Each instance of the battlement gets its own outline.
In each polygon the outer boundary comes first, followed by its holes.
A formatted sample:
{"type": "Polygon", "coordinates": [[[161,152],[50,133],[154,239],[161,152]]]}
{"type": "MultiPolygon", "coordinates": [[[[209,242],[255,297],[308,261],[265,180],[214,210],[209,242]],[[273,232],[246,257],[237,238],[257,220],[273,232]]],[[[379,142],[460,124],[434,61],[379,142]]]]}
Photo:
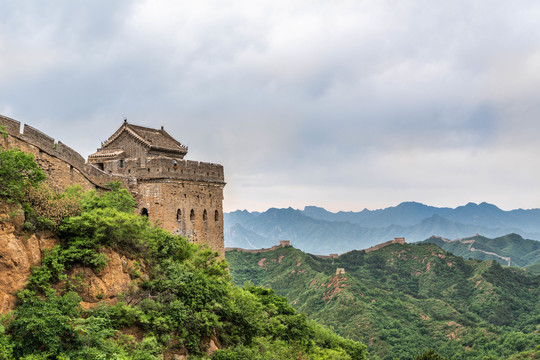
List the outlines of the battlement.
{"type": "Polygon", "coordinates": [[[26,124],[24,126],[24,130],[23,134],[26,138],[30,142],[36,145],[45,149],[55,149],[55,140],[42,132],[26,124]]]}
{"type": "Polygon", "coordinates": [[[61,142],[56,142],[55,139],[49,136],[37,129],[29,125],[25,124],[23,128],[23,133],[20,132],[21,126],[20,122],[0,114],[0,124],[6,128],[7,134],[19,141],[30,145],[37,148],[38,152],[47,154],[63,162],[76,169],[90,182],[97,187],[104,188],[107,183],[115,180],[119,180],[126,183],[126,179],[102,171],[92,165],[86,163],[85,159],[77,152],[68,146],[61,142]]]}
{"type": "Polygon", "coordinates": [[[117,172],[124,175],[133,176],[140,180],[157,179],[157,178],[170,179],[224,183],[224,173],[223,166],[218,164],[201,162],[183,159],[177,160],[173,160],[165,158],[158,158],[149,160],[143,167],[139,160],[133,160],[127,159],[123,167],[117,168],[117,172]]]}
{"type": "Polygon", "coordinates": [[[0,125],[5,126],[7,133],[11,135],[19,135],[20,133],[20,126],[21,126],[20,122],[0,114],[0,125]]]}

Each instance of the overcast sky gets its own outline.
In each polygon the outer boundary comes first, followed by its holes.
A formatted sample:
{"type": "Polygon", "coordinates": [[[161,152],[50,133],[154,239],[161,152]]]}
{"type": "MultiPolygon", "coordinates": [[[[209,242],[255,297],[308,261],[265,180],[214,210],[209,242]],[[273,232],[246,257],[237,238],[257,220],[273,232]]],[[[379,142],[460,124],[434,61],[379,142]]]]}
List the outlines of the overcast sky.
{"type": "Polygon", "coordinates": [[[452,207],[472,202],[491,202],[504,209],[540,208],[540,1],[461,0],[445,1],[372,0],[202,1],[0,1],[0,113],[37,128],[88,156],[120,126],[125,116],[133,124],[164,128],[190,149],[187,158],[224,164],[226,181],[224,209],[264,210],[270,207],[317,205],[334,211],[384,208],[407,200],[452,207]]]}

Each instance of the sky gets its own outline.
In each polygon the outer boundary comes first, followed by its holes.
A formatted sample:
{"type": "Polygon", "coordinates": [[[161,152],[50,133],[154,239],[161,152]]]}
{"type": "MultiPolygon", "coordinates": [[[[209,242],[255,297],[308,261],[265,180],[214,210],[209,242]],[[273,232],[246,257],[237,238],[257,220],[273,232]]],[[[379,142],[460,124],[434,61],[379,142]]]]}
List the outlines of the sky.
{"type": "Polygon", "coordinates": [[[271,207],[322,206],[332,211],[386,208],[407,200],[451,208],[471,202],[490,202],[504,209],[540,208],[540,5],[538,1],[465,0],[443,1],[378,0],[196,1],[14,1],[0,0],[0,113],[30,125],[78,150],[86,158],[127,119],[130,123],[164,129],[189,148],[188,159],[224,164],[226,180],[224,209],[266,210],[271,207]]]}

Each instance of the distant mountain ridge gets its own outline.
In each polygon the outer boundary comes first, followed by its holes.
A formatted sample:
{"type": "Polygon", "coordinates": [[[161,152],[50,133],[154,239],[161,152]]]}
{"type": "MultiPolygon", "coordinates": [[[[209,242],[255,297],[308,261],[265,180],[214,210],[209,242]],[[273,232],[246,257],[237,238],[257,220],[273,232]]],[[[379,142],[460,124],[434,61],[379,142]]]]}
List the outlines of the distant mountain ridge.
{"type": "Polygon", "coordinates": [[[465,205],[454,208],[429,206],[416,202],[403,202],[396,206],[378,210],[365,210],[358,212],[342,212],[332,213],[320,207],[306,206],[302,212],[306,215],[320,220],[335,221],[348,221],[370,227],[384,227],[392,224],[406,226],[413,225],[424,219],[434,215],[438,215],[449,220],[465,224],[471,224],[489,227],[517,228],[529,232],[538,232],[540,219],[540,209],[533,209],[525,210],[521,209],[505,211],[492,204],[484,202],[477,204],[471,202],[465,205]]]}
{"type": "Polygon", "coordinates": [[[469,237],[478,234],[492,238],[514,233],[529,239],[540,240],[540,209],[505,211],[492,204],[484,203],[478,204],[472,203],[454,208],[428,206],[417,202],[405,202],[396,206],[378,210],[365,210],[358,212],[330,212],[321,207],[307,206],[303,210],[271,208],[264,212],[236,211],[224,214],[226,246],[232,247],[253,248],[269,247],[284,239],[291,240],[295,247],[308,252],[318,254],[341,253],[356,249],[362,249],[398,237],[405,237],[408,242],[422,241],[434,235],[450,239],[469,237]]]}

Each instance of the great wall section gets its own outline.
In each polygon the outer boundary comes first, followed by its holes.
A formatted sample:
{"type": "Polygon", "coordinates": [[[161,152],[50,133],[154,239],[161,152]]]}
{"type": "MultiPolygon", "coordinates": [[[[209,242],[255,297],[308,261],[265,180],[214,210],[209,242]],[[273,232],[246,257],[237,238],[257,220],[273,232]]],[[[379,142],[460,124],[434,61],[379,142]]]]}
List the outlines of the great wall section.
{"type": "MultiPolygon", "coordinates": [[[[78,152],[29,125],[21,126],[21,122],[0,114],[0,123],[7,133],[6,137],[0,136],[0,147],[7,149],[16,149],[33,154],[37,163],[46,172],[48,185],[59,192],[77,183],[85,190],[104,189],[109,182],[117,180],[122,182],[134,196],[137,203],[139,213],[148,216],[150,221],[159,223],[161,227],[174,233],[185,236],[195,243],[206,245],[224,256],[223,215],[223,187],[225,187],[223,166],[216,164],[160,156],[159,152],[143,159],[121,158],[109,161],[104,168],[86,161],[78,152]],[[121,166],[111,166],[111,164],[121,164],[121,166]]],[[[162,133],[164,129],[159,130],[135,127],[162,133]]],[[[137,139],[137,143],[144,145],[144,139],[137,139]]]]}

